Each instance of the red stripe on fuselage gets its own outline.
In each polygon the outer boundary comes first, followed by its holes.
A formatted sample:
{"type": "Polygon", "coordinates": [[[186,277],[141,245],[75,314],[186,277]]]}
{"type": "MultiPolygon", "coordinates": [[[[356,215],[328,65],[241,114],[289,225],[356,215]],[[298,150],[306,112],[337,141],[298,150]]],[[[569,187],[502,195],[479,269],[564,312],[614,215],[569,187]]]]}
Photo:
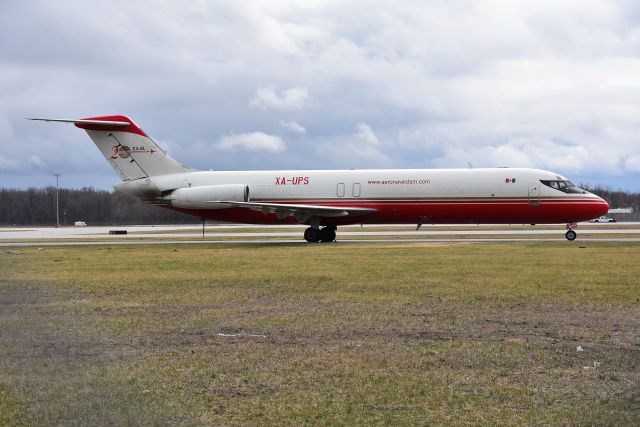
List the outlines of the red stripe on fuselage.
{"type": "MultiPolygon", "coordinates": [[[[366,199],[362,198],[340,199],[333,198],[321,199],[255,199],[254,197],[253,202],[265,203],[282,204],[324,205],[357,207],[364,203],[379,203],[416,204],[513,204],[530,203],[530,199],[524,198],[461,198],[457,199],[453,198],[436,199],[432,198],[418,199],[366,199]]],[[[551,198],[549,199],[533,199],[532,202],[547,203],[558,203],[563,204],[578,203],[582,204],[607,203],[598,199],[593,198],[577,199],[565,199],[551,198]]]]}
{"type": "MultiPolygon", "coordinates": [[[[408,200],[404,201],[360,200],[334,200],[301,200],[297,202],[311,205],[376,209],[376,212],[367,215],[330,218],[322,218],[321,225],[342,225],[362,223],[395,224],[453,224],[458,223],[491,224],[567,223],[584,221],[606,214],[608,207],[607,202],[592,199],[582,200],[577,199],[565,200],[541,200],[539,205],[530,205],[526,199],[493,201],[482,200],[470,201],[422,201],[408,200]]],[[[208,210],[171,208],[177,211],[212,220],[258,224],[288,224],[297,222],[292,216],[281,220],[274,214],[268,214],[244,208],[214,209],[208,210]]],[[[293,203],[280,201],[271,203],[293,203]]]]}

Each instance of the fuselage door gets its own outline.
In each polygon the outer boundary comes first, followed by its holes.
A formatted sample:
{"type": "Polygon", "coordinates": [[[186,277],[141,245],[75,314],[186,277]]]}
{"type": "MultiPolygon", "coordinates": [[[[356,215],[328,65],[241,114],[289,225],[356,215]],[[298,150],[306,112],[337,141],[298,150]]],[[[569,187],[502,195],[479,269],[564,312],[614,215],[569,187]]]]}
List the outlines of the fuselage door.
{"type": "Polygon", "coordinates": [[[540,184],[530,184],[528,188],[528,204],[531,206],[539,206],[540,204],[540,184]]]}

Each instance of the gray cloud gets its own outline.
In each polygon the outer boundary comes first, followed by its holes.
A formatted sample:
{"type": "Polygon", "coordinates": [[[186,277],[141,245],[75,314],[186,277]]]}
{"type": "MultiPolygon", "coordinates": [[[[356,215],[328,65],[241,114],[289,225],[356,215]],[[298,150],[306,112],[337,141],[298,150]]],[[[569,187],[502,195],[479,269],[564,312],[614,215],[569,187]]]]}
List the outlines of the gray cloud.
{"type": "Polygon", "coordinates": [[[278,153],[283,151],[287,148],[284,142],[279,136],[265,134],[262,132],[253,132],[249,133],[224,135],[216,146],[216,148],[225,151],[243,150],[256,151],[264,151],[278,153]]]}
{"type": "Polygon", "coordinates": [[[257,91],[250,103],[253,106],[264,109],[293,110],[303,109],[310,102],[310,98],[307,87],[296,87],[284,90],[278,94],[273,87],[260,87],[257,91]]]}
{"type": "Polygon", "coordinates": [[[364,141],[368,144],[373,145],[381,145],[380,141],[370,126],[364,123],[357,124],[358,133],[357,133],[356,137],[364,141]]]}
{"type": "Polygon", "coordinates": [[[279,122],[281,126],[295,133],[300,134],[306,134],[307,132],[306,128],[297,122],[295,121],[285,121],[283,120],[279,122]]]}
{"type": "Polygon", "coordinates": [[[85,134],[72,126],[25,122],[27,116],[78,117],[117,113],[130,115],[177,159],[193,167],[223,169],[377,167],[455,167],[471,162],[476,166],[527,166],[551,169],[580,181],[598,182],[640,190],[640,4],[631,1],[561,0],[550,3],[535,1],[434,1],[368,2],[365,14],[361,4],[340,2],[251,1],[241,2],[201,1],[182,3],[168,1],[106,2],[63,0],[57,2],[5,0],[0,23],[0,176],[4,186],[48,185],[50,172],[60,171],[72,186],[92,185],[107,188],[118,181],[85,134]],[[227,138],[258,133],[275,138],[286,131],[286,149],[254,152],[250,143],[222,151],[215,147],[227,138]]]}
{"type": "Polygon", "coordinates": [[[0,172],[11,172],[16,171],[20,169],[20,163],[16,160],[5,156],[0,154],[0,172]]]}

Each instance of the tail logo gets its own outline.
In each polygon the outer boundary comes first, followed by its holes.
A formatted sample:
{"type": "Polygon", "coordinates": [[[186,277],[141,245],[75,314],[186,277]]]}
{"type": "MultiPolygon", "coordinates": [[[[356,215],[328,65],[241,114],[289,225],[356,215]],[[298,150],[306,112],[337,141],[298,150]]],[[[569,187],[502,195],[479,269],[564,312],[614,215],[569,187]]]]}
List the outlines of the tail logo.
{"type": "Polygon", "coordinates": [[[113,160],[115,160],[119,157],[123,159],[129,158],[131,153],[147,153],[152,154],[157,151],[152,149],[147,149],[142,146],[133,147],[116,145],[112,148],[114,153],[109,157],[113,160]]]}
{"type": "Polygon", "coordinates": [[[117,159],[119,157],[124,159],[130,157],[129,153],[131,150],[129,146],[122,146],[117,145],[113,146],[113,153],[111,157],[109,157],[113,160],[117,159]]]}

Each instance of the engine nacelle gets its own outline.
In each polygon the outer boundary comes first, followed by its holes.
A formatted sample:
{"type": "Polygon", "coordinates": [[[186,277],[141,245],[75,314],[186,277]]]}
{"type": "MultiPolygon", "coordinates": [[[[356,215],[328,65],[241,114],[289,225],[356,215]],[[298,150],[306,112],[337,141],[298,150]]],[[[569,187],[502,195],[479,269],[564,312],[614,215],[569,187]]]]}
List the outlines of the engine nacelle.
{"type": "Polygon", "coordinates": [[[245,202],[249,202],[249,187],[241,184],[231,184],[227,185],[216,185],[181,188],[175,190],[169,195],[164,198],[171,201],[172,206],[180,208],[197,209],[221,209],[231,207],[228,205],[221,205],[207,202],[222,202],[226,201],[245,202]]]}

